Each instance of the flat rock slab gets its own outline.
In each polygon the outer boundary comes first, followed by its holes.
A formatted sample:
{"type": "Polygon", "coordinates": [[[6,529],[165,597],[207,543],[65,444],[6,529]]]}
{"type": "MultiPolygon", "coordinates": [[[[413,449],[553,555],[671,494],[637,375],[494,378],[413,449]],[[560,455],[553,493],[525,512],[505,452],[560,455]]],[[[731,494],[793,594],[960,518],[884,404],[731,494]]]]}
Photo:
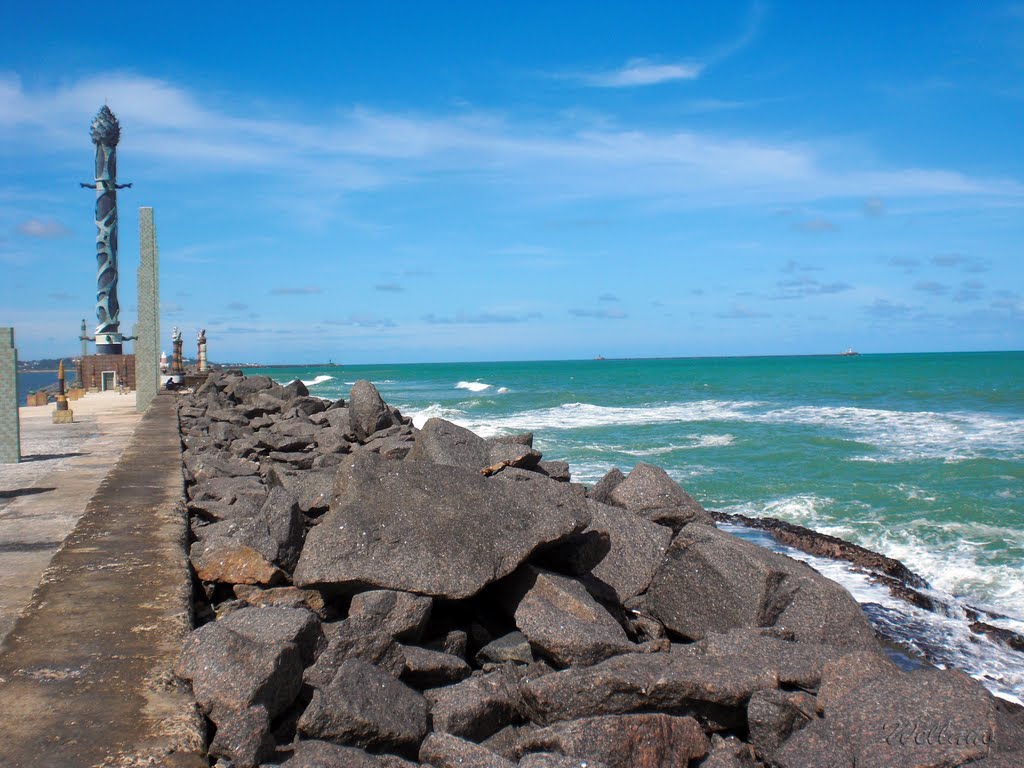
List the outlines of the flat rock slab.
{"type": "Polygon", "coordinates": [[[204,727],[186,690],[175,685],[171,670],[190,627],[191,580],[184,554],[187,531],[183,499],[180,450],[174,395],[160,394],[146,412],[126,449],[88,504],[85,513],[53,559],[27,611],[20,617],[0,650],[0,736],[4,768],[90,768],[96,765],[142,765],[148,760],[168,766],[205,766],[200,756],[205,749],[204,727]]]}
{"type": "Polygon", "coordinates": [[[469,470],[423,462],[393,462],[370,453],[351,454],[338,468],[331,509],[309,533],[293,577],[299,587],[320,587],[355,592],[371,587],[397,590],[450,599],[470,597],[492,582],[509,574],[540,545],[556,541],[583,529],[591,520],[584,498],[554,483],[497,483],[469,470]]]}

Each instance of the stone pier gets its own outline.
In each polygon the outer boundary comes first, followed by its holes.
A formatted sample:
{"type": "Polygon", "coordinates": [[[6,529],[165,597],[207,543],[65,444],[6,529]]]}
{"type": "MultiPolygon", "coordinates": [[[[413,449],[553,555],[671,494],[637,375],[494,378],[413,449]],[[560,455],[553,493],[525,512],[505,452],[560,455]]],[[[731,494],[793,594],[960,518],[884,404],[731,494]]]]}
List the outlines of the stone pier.
{"type": "Polygon", "coordinates": [[[0,463],[18,463],[21,457],[20,450],[20,437],[19,414],[17,398],[17,354],[14,344],[14,329],[9,327],[0,327],[0,463]]]}

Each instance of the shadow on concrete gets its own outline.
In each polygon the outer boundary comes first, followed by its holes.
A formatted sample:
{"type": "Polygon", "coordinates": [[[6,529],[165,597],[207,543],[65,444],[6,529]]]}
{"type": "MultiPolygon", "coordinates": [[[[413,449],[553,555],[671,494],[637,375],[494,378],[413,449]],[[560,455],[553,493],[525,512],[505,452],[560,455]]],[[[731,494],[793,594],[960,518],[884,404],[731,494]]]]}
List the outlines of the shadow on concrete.
{"type": "Polygon", "coordinates": [[[33,487],[31,488],[16,489],[7,491],[0,491],[0,499],[7,499],[39,494],[55,490],[55,487],[33,487]]]}
{"type": "Polygon", "coordinates": [[[76,457],[86,455],[81,452],[68,452],[66,453],[44,454],[37,454],[21,457],[21,463],[47,460],[67,458],[76,457]]]}

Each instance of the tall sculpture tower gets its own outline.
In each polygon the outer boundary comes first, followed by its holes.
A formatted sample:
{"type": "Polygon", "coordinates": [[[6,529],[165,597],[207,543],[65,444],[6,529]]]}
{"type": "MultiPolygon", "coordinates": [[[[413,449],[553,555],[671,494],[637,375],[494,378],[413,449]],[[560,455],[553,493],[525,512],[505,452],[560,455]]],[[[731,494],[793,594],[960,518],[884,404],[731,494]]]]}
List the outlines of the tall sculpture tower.
{"type": "Polygon", "coordinates": [[[97,228],[97,300],[96,309],[98,324],[95,331],[96,353],[121,355],[123,338],[119,330],[119,306],[117,296],[118,268],[117,264],[118,244],[117,189],[130,188],[131,184],[117,185],[116,149],[120,136],[120,125],[112,112],[105,104],[98,112],[91,125],[91,137],[95,147],[95,184],[82,183],[82,187],[89,188],[94,186],[96,193],[95,221],[97,228]]]}

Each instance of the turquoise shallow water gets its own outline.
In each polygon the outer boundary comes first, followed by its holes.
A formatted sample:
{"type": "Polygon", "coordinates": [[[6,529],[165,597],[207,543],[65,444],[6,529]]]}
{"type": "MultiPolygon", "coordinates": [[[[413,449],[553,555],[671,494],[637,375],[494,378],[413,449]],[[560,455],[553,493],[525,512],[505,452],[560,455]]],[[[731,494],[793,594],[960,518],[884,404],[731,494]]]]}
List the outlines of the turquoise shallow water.
{"type": "MultiPolygon", "coordinates": [[[[661,465],[706,507],[752,515],[770,515],[830,533],[902,560],[944,594],[1006,614],[1006,626],[1024,627],[1024,352],[990,353],[492,363],[280,368],[262,370],[282,382],[298,378],[308,383],[312,394],[327,398],[346,397],[351,383],[360,377],[374,381],[387,401],[420,422],[439,415],[486,435],[531,429],[546,458],[569,460],[576,480],[594,482],[613,465],[627,471],[640,460],[661,465]]],[[[856,594],[859,584],[847,573],[846,585],[856,594]]]]}

